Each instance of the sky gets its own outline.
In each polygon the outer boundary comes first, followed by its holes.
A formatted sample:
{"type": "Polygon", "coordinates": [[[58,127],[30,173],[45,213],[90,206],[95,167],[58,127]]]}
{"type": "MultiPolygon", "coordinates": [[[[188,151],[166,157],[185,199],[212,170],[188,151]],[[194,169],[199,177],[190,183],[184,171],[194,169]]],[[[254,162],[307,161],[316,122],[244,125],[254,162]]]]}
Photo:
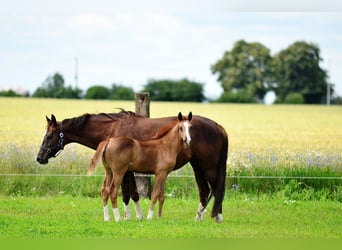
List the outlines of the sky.
{"type": "Polygon", "coordinates": [[[216,0],[162,1],[150,0],[140,1],[70,0],[48,1],[35,0],[27,1],[16,0],[8,1],[0,0],[0,77],[0,89],[26,89],[32,94],[47,78],[57,72],[63,75],[66,85],[75,86],[76,60],[77,62],[78,87],[85,91],[89,86],[100,85],[110,87],[113,83],[131,87],[137,92],[142,90],[149,79],[179,79],[184,78],[204,84],[204,95],[210,98],[217,98],[223,92],[216,75],[211,74],[210,66],[222,57],[225,51],[231,50],[235,42],[241,39],[251,42],[259,42],[268,47],[273,55],[299,40],[319,45],[322,59],[321,67],[328,71],[329,81],[335,85],[336,94],[342,96],[342,4],[335,0],[276,1],[260,0],[230,1],[216,0]]]}

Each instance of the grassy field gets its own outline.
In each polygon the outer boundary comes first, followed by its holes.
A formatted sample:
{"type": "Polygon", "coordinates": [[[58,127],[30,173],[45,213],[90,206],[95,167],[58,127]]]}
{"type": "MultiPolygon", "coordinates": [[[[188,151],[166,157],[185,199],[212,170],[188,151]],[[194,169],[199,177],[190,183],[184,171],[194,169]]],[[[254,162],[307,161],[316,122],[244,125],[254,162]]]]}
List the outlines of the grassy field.
{"type": "MultiPolygon", "coordinates": [[[[36,163],[35,158],[45,131],[46,124],[45,115],[55,114],[58,120],[78,116],[85,113],[116,112],[118,107],[133,111],[135,106],[134,101],[106,101],[0,98],[0,237],[54,238],[122,238],[129,237],[144,238],[148,237],[167,238],[191,237],[202,238],[304,238],[341,238],[342,166],[342,107],[279,105],[274,106],[196,103],[173,103],[151,102],[151,117],[174,116],[180,111],[186,113],[191,110],[194,115],[201,115],[212,119],[224,126],[229,135],[229,150],[227,166],[227,192],[223,208],[224,222],[220,225],[215,224],[207,212],[206,218],[201,224],[193,221],[198,202],[197,190],[190,166],[186,166],[171,175],[167,183],[165,211],[163,220],[145,221],[123,221],[117,224],[113,222],[107,223],[102,222],[102,208],[99,193],[103,172],[102,168],[98,168],[97,176],[89,178],[84,176],[93,151],[77,144],[68,145],[60,155],[43,166],[36,163]]],[[[144,211],[147,211],[148,200],[143,200],[144,211]]]]}
{"type": "MultiPolygon", "coordinates": [[[[67,196],[63,195],[54,197],[0,197],[0,237],[11,238],[138,238],[261,238],[342,238],[342,209],[340,203],[329,201],[314,202],[259,199],[251,199],[242,196],[225,202],[223,213],[225,217],[222,224],[215,224],[207,213],[203,222],[194,221],[195,211],[197,207],[197,200],[191,199],[182,199],[170,198],[166,200],[163,219],[159,220],[155,219],[151,221],[133,219],[129,221],[114,222],[112,214],[112,222],[103,222],[102,206],[100,199],[67,196]]],[[[143,211],[147,213],[149,201],[145,199],[142,202],[143,211]]]]}

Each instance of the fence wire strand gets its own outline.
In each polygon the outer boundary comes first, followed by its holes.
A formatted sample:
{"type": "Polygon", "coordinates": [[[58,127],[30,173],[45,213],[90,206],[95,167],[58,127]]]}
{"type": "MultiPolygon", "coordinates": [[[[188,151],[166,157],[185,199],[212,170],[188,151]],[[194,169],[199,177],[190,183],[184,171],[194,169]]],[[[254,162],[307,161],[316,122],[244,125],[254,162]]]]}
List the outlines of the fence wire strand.
{"type": "MultiPolygon", "coordinates": [[[[324,176],[235,176],[227,175],[226,178],[229,179],[309,179],[330,180],[342,180],[342,177],[332,176],[334,177],[324,176]]],[[[24,177],[85,177],[89,178],[96,177],[104,177],[104,174],[96,174],[89,176],[85,174],[20,174],[2,173],[4,174],[0,174],[0,176],[17,177],[23,176],[24,177]]],[[[168,178],[196,178],[192,175],[169,175],[168,178]]],[[[148,177],[152,177],[155,175],[145,174],[138,174],[136,176],[148,177]]]]}

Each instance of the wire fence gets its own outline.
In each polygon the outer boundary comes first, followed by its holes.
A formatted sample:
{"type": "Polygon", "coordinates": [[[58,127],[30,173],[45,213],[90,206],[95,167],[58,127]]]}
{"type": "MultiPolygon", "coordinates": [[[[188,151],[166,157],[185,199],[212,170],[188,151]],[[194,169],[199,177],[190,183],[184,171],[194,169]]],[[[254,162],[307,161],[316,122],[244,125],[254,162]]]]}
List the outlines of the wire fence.
{"type": "MultiPolygon", "coordinates": [[[[342,180],[342,175],[341,177],[335,176],[243,176],[227,175],[226,178],[229,179],[297,179],[302,180],[300,179],[323,180],[342,180]]],[[[30,174],[8,173],[0,173],[0,176],[17,177],[23,176],[24,177],[84,177],[88,178],[99,177],[104,177],[104,174],[95,174],[91,176],[89,176],[85,174],[30,174]]],[[[196,178],[192,175],[169,175],[168,178],[196,178]]],[[[146,177],[152,177],[155,175],[151,174],[139,174],[139,176],[146,177]]]]}

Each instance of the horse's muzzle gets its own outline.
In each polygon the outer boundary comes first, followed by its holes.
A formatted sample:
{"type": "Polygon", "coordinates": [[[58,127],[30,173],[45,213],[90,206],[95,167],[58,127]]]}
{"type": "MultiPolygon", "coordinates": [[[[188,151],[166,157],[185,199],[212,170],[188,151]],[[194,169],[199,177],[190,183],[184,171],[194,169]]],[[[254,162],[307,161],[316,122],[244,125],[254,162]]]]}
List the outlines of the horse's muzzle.
{"type": "Polygon", "coordinates": [[[38,155],[36,159],[38,163],[39,162],[41,164],[47,164],[48,163],[48,159],[43,159],[40,157],[38,155]]]}

